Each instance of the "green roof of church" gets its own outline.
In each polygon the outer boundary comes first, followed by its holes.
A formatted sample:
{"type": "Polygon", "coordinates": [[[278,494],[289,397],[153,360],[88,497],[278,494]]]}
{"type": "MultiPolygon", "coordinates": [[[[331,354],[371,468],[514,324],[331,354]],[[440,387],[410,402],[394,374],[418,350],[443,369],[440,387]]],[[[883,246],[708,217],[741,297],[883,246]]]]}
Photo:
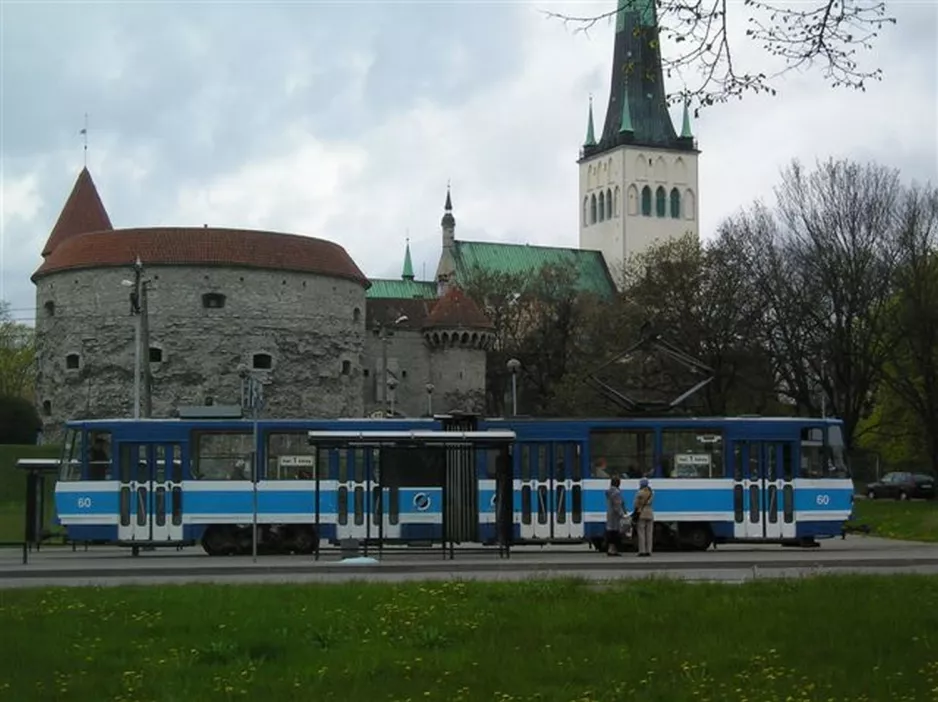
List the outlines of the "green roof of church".
{"type": "Polygon", "coordinates": [[[573,264],[578,271],[578,289],[583,292],[592,292],[605,296],[614,294],[615,288],[610,272],[600,251],[519,244],[487,242],[456,241],[454,253],[457,281],[475,266],[486,272],[508,274],[529,273],[533,274],[546,265],[573,264]]]}
{"type": "Polygon", "coordinates": [[[434,281],[418,281],[410,279],[370,279],[371,286],[366,292],[366,298],[415,299],[435,299],[437,295],[437,287],[434,281]]]}

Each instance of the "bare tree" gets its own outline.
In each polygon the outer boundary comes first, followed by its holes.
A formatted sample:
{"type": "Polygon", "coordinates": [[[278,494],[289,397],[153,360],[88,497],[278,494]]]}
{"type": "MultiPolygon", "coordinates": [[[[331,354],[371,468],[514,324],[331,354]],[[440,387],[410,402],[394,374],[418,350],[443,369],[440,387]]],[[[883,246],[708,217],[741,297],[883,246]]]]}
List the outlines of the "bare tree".
{"type": "Polygon", "coordinates": [[[877,165],[861,165],[844,161],[827,161],[808,174],[797,161],[784,173],[782,185],[777,189],[778,206],[774,214],[761,207],[746,219],[750,238],[749,261],[764,312],[762,324],[763,337],[773,357],[780,391],[788,395],[800,410],[816,414],[820,402],[845,422],[848,446],[852,443],[858,422],[869,413],[889,353],[888,314],[898,250],[895,214],[901,190],[897,172],[877,165]]]}
{"type": "MultiPolygon", "coordinates": [[[[731,5],[729,0],[619,0],[619,8],[640,11],[653,2],[657,6],[658,29],[644,29],[649,47],[658,50],[661,39],[673,42],[676,48],[672,56],[662,56],[662,65],[666,75],[690,71],[700,75],[697,84],[689,80],[686,89],[669,97],[692,100],[701,107],[743,96],[746,92],[776,94],[775,81],[790,71],[819,64],[825,79],[833,86],[864,90],[868,80],[881,80],[882,69],[866,70],[860,66],[857,56],[859,50],[871,51],[882,26],[896,23],[895,17],[887,16],[884,0],[807,0],[795,3],[778,0],[745,0],[731,5]],[[772,74],[747,72],[741,65],[728,29],[728,16],[731,12],[746,14],[746,38],[760,45],[766,54],[781,61],[784,67],[772,74]]],[[[577,27],[577,31],[587,31],[603,20],[612,20],[620,10],[616,9],[590,16],[574,16],[545,10],[546,15],[577,27]]]]}
{"type": "Polygon", "coordinates": [[[897,212],[899,235],[899,260],[895,280],[895,295],[889,308],[889,354],[884,367],[884,381],[889,390],[904,403],[918,424],[914,433],[921,437],[932,471],[938,474],[938,304],[938,188],[913,188],[905,193],[897,212]]]}

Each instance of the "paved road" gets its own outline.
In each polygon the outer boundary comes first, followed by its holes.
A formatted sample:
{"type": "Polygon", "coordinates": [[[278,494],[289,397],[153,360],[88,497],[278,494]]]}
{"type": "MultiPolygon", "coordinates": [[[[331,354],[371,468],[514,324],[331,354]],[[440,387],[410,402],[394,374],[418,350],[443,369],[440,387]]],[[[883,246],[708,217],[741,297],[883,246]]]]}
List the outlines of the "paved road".
{"type": "Polygon", "coordinates": [[[443,551],[385,551],[378,560],[373,550],[370,558],[344,562],[336,551],[324,551],[318,561],[311,557],[259,556],[256,563],[249,557],[208,557],[198,548],[144,552],[134,559],[127,548],[93,547],[88,550],[46,546],[39,552],[31,552],[28,565],[21,564],[21,550],[9,549],[0,550],[0,588],[12,587],[139,584],[206,582],[336,582],[352,580],[393,581],[460,578],[465,579],[514,580],[531,577],[576,576],[599,580],[656,576],[736,582],[763,577],[802,577],[821,573],[842,572],[886,573],[907,572],[938,574],[938,545],[855,536],[822,542],[821,548],[808,549],[742,545],[724,546],[702,553],[661,553],[642,560],[629,553],[613,559],[582,546],[513,548],[510,558],[499,558],[495,548],[488,552],[456,548],[454,560],[444,559],[443,551]]]}

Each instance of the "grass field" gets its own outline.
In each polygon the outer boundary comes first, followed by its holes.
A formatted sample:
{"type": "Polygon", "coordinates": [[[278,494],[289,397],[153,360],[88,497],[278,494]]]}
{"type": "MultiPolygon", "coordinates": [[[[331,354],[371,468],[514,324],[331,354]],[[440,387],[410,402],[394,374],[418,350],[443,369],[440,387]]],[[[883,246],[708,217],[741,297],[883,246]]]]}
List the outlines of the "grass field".
{"type": "Polygon", "coordinates": [[[884,701],[938,700],[938,579],[920,576],[855,576],[800,581],[764,581],[741,585],[698,585],[658,580],[619,583],[605,588],[576,581],[318,586],[210,586],[0,591],[0,627],[5,652],[0,658],[0,698],[14,700],[182,702],[209,700],[469,700],[646,701],[721,700],[760,702],[817,700],[884,701]]]}
{"type": "Polygon", "coordinates": [[[934,542],[938,542],[938,501],[907,501],[858,499],[855,503],[855,523],[869,524],[872,528],[871,535],[887,538],[934,542]]]}
{"type": "MultiPolygon", "coordinates": [[[[57,457],[60,449],[55,446],[30,446],[0,445],[0,543],[22,541],[24,533],[24,504],[26,480],[26,474],[15,467],[16,461],[21,458],[57,457]]],[[[51,526],[53,484],[53,480],[47,480],[47,513],[50,517],[47,521],[51,526]]]]}

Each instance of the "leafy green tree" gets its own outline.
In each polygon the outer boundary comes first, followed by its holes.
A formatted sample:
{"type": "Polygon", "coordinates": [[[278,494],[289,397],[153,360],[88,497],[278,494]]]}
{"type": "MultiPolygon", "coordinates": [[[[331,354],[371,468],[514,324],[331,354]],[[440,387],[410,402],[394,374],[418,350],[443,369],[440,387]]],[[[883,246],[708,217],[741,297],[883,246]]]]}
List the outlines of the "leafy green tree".
{"type": "Polygon", "coordinates": [[[0,395],[23,397],[32,400],[35,376],[35,337],[32,329],[13,320],[7,303],[0,301],[0,395]]]}

